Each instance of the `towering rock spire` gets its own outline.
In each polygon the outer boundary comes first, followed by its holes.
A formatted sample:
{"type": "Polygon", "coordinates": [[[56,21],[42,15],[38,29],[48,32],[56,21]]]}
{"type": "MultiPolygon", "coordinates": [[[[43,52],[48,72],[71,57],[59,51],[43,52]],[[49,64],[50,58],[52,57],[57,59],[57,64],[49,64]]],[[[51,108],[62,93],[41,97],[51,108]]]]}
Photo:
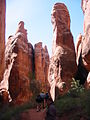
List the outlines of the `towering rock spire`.
{"type": "Polygon", "coordinates": [[[50,61],[49,70],[49,74],[48,78],[51,88],[51,95],[54,101],[55,97],[55,87],[58,87],[61,93],[64,93],[65,87],[66,89],[67,90],[68,90],[70,86],[71,80],[72,82],[72,76],[73,78],[76,71],[76,65],[75,54],[75,50],[74,46],[73,37],[70,30],[70,18],[69,13],[66,6],[62,3],[56,3],[53,8],[51,16],[52,26],[53,24],[53,42],[52,53],[52,57],[50,61]]]}
{"type": "Polygon", "coordinates": [[[4,57],[5,43],[5,16],[6,10],[5,12],[6,8],[6,0],[0,0],[0,82],[2,80],[4,69],[4,57]]]}
{"type": "MultiPolygon", "coordinates": [[[[66,6],[62,3],[56,3],[53,7],[51,15],[51,20],[53,27],[53,43],[52,48],[53,46],[52,51],[52,53],[54,53],[57,46],[68,44],[66,45],[71,45],[70,48],[72,45],[72,49],[74,47],[73,43],[71,44],[68,43],[68,40],[63,41],[63,33],[66,33],[70,31],[70,18],[68,10],[66,6]]],[[[73,39],[72,35],[71,34],[71,39],[73,39]]],[[[71,43],[71,40],[70,41],[71,43]]]]}
{"type": "Polygon", "coordinates": [[[30,98],[30,80],[29,75],[32,71],[31,63],[33,63],[32,60],[32,54],[33,48],[31,44],[28,44],[27,35],[26,29],[24,29],[24,23],[25,22],[21,21],[18,26],[18,28],[16,34],[14,36],[10,36],[8,39],[5,51],[5,63],[6,63],[4,75],[3,79],[0,85],[0,89],[5,89],[10,92],[11,97],[14,104],[21,104],[27,102],[30,98]],[[31,66],[31,70],[30,68],[31,66]]]}
{"type": "Polygon", "coordinates": [[[22,21],[20,21],[18,25],[18,27],[16,31],[16,35],[18,33],[22,33],[26,39],[27,41],[27,31],[24,27],[24,22],[22,21]]]}

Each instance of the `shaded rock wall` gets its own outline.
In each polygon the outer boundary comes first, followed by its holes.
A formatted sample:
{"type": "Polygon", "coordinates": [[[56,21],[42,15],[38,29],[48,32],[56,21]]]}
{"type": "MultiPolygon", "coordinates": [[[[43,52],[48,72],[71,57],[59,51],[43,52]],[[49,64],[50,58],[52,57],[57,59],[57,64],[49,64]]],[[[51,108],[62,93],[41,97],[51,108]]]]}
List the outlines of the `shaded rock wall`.
{"type": "Polygon", "coordinates": [[[40,82],[41,88],[40,87],[41,91],[45,91],[45,93],[48,89],[48,74],[49,60],[49,56],[48,51],[46,45],[43,49],[42,42],[40,42],[36,44],[35,45],[34,53],[35,57],[34,55],[35,59],[35,79],[38,80],[39,84],[40,82]]]}
{"type": "Polygon", "coordinates": [[[50,62],[49,71],[49,75],[48,79],[51,87],[51,95],[54,101],[55,97],[55,86],[59,88],[60,92],[63,93],[66,88],[67,91],[70,87],[70,85],[72,78],[73,77],[74,77],[76,70],[75,52],[74,46],[73,37],[70,30],[70,18],[69,13],[66,6],[62,3],[56,3],[53,8],[51,16],[52,26],[53,24],[53,40],[52,57],[50,62]]]}
{"type": "Polygon", "coordinates": [[[79,79],[81,84],[84,84],[86,80],[89,85],[89,78],[88,76],[90,75],[88,75],[90,71],[90,0],[82,0],[82,4],[81,5],[84,15],[84,35],[79,35],[82,36],[78,38],[77,41],[76,47],[77,51],[77,60],[78,70],[76,75],[76,79],[79,79]]]}
{"type": "Polygon", "coordinates": [[[80,34],[77,38],[76,51],[76,59],[78,68],[76,73],[75,78],[76,80],[80,80],[80,84],[84,84],[86,80],[88,73],[88,72],[83,63],[82,54],[82,44],[83,36],[80,34]]]}
{"type": "Polygon", "coordinates": [[[4,69],[4,58],[5,44],[5,16],[6,10],[5,12],[6,8],[6,0],[0,0],[0,82],[2,80],[4,69]]]}

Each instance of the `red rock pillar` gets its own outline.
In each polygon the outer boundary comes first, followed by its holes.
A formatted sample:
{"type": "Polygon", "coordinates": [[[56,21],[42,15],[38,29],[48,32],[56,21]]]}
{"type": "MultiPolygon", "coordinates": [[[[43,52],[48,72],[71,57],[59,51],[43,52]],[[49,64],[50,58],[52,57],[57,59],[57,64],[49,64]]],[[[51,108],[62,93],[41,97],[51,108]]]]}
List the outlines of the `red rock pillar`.
{"type": "Polygon", "coordinates": [[[5,16],[6,4],[6,0],[0,0],[0,82],[2,80],[4,69],[4,57],[5,43],[5,16]]]}
{"type": "Polygon", "coordinates": [[[72,81],[72,77],[74,77],[76,70],[76,65],[75,54],[75,50],[74,45],[73,38],[72,34],[70,30],[70,18],[68,10],[66,6],[62,3],[56,3],[53,8],[51,16],[51,20],[53,27],[53,42],[52,53],[52,57],[50,61],[49,70],[49,75],[48,79],[51,87],[51,95],[54,101],[55,97],[55,87],[58,87],[61,93],[64,93],[65,91],[65,83],[66,85],[67,90],[66,88],[67,91],[70,87],[71,81],[72,81]]]}
{"type": "Polygon", "coordinates": [[[30,70],[30,66],[32,63],[31,64],[32,58],[32,49],[33,49],[31,44],[28,44],[27,35],[27,31],[24,27],[24,22],[22,21],[18,24],[18,28],[16,34],[14,36],[10,36],[8,39],[5,51],[5,60],[6,64],[4,76],[3,81],[4,82],[8,84],[6,86],[10,93],[12,100],[14,104],[22,104],[30,100],[30,94],[31,96],[30,87],[30,79],[29,75],[31,71],[32,72],[32,66],[31,68],[30,70]]]}

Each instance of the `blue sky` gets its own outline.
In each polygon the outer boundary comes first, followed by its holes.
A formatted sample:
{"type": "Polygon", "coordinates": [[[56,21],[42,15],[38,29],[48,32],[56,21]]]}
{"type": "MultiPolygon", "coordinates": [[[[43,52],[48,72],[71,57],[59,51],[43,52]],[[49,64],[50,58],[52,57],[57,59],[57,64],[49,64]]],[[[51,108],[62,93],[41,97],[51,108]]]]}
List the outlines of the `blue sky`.
{"type": "Polygon", "coordinates": [[[24,21],[25,25],[26,30],[27,28],[28,36],[28,41],[32,43],[32,45],[41,41],[42,43],[43,41],[43,45],[47,45],[48,50],[51,57],[52,47],[52,39],[53,31],[51,21],[51,11],[54,4],[54,3],[59,2],[65,3],[68,9],[70,14],[71,24],[71,31],[73,35],[74,39],[74,44],[76,41],[76,39],[79,33],[82,33],[83,35],[83,14],[81,8],[81,0],[6,0],[6,42],[9,35],[14,35],[16,31],[18,23],[21,21],[24,21]]]}

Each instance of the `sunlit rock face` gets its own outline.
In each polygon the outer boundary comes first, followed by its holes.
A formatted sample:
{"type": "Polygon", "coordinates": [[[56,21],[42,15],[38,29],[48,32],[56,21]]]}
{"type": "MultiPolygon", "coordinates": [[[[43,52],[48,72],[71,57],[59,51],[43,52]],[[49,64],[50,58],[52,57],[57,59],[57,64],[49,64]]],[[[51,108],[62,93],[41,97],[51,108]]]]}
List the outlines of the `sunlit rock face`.
{"type": "Polygon", "coordinates": [[[84,13],[84,38],[82,40],[82,57],[83,63],[85,67],[89,72],[90,70],[90,0],[82,0],[82,9],[84,13]]]}
{"type": "Polygon", "coordinates": [[[0,82],[2,80],[4,69],[4,58],[5,44],[5,15],[6,11],[5,13],[6,7],[6,0],[0,0],[0,82]]]}
{"type": "Polygon", "coordinates": [[[90,73],[89,71],[87,78],[87,85],[86,83],[87,88],[89,88],[90,90],[90,73]]]}
{"type": "Polygon", "coordinates": [[[81,45],[82,37],[83,37],[81,33],[80,33],[77,38],[76,43],[76,58],[77,66],[79,64],[79,60],[81,52],[81,45]]]}
{"type": "Polygon", "coordinates": [[[7,91],[8,89],[11,96],[12,100],[12,102],[15,104],[21,104],[27,102],[29,99],[30,101],[30,80],[29,75],[32,71],[32,57],[33,57],[32,55],[33,49],[32,45],[28,43],[27,36],[27,32],[25,28],[24,30],[24,23],[25,22],[21,21],[18,26],[18,28],[16,34],[13,36],[9,36],[6,47],[5,52],[5,63],[6,61],[5,71],[4,75],[3,82],[4,83],[7,85],[3,87],[5,88],[6,87],[7,91]],[[30,68],[31,66],[31,70],[30,68]]]}
{"type": "Polygon", "coordinates": [[[76,71],[76,67],[75,52],[74,46],[73,37],[70,30],[70,18],[68,10],[66,6],[62,3],[56,3],[53,8],[51,16],[51,20],[53,27],[53,40],[52,53],[52,57],[50,61],[49,69],[49,73],[48,78],[51,88],[51,95],[54,101],[55,97],[55,87],[58,87],[62,94],[64,91],[64,87],[66,90],[66,91],[70,88],[70,84],[72,79],[72,76],[73,78],[76,71]]]}
{"type": "Polygon", "coordinates": [[[47,90],[48,92],[48,75],[49,61],[49,56],[47,48],[47,46],[43,47],[42,44],[42,42],[38,42],[40,43],[35,44],[34,51],[35,65],[35,79],[39,82],[41,87],[40,86],[40,91],[46,92],[47,90]]]}
{"type": "Polygon", "coordinates": [[[87,28],[90,23],[90,0],[82,0],[82,4],[81,5],[84,15],[84,34],[86,32],[87,28]]]}

